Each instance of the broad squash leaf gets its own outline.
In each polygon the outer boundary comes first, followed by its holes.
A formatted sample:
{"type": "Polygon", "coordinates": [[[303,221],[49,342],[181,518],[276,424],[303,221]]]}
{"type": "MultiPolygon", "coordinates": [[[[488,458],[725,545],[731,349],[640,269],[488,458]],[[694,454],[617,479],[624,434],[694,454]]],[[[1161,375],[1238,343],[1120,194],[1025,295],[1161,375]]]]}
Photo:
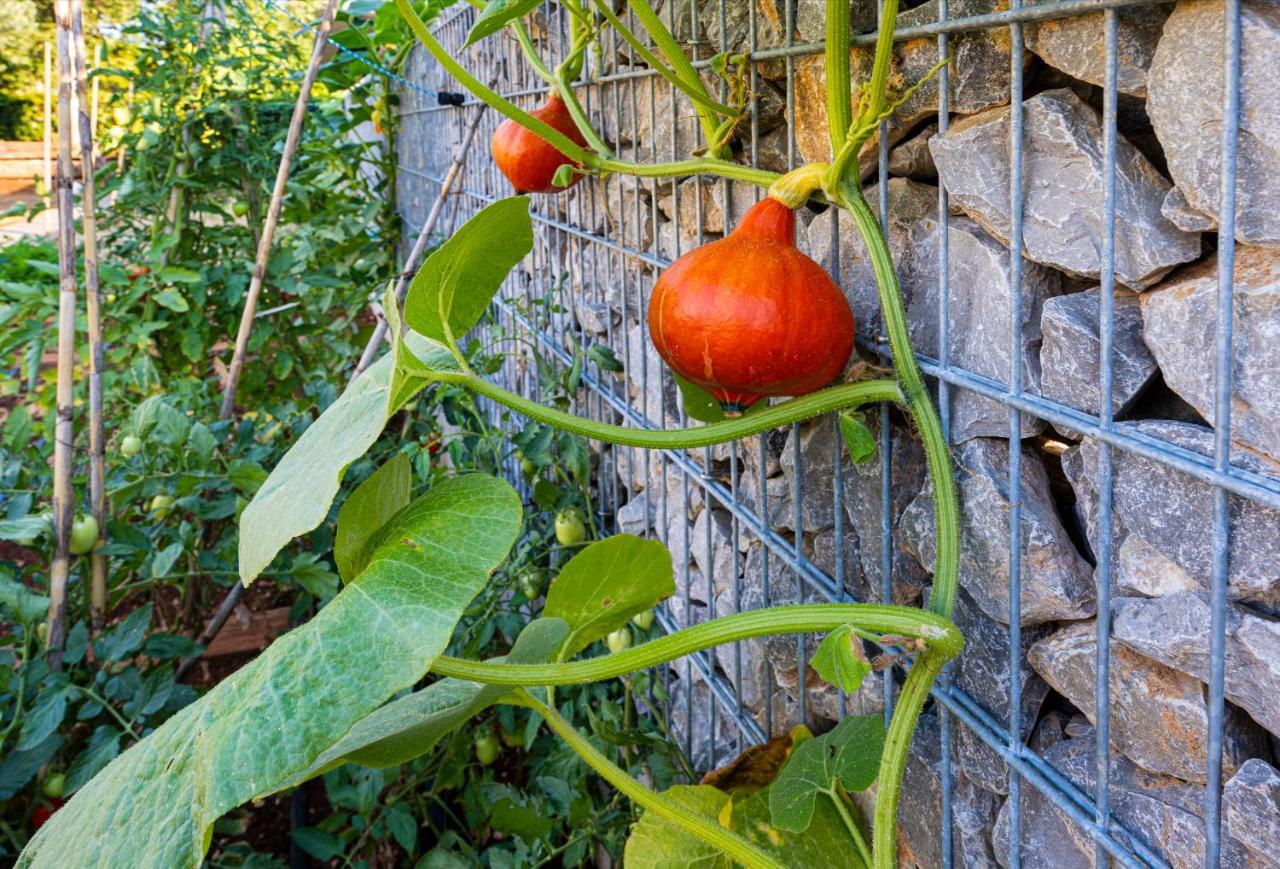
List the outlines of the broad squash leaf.
{"type": "Polygon", "coordinates": [[[387,462],[354,490],[340,509],[334,545],[334,558],[341,580],[346,583],[357,577],[367,564],[370,550],[379,538],[376,533],[410,500],[412,476],[411,462],[406,454],[399,453],[387,462]]]}
{"type": "MultiPolygon", "coordinates": [[[[368,767],[379,768],[404,763],[429,751],[442,737],[503,697],[510,688],[504,686],[479,684],[446,677],[422,689],[385,705],[358,722],[346,736],[323,753],[307,772],[289,783],[296,784],[321,774],[345,762],[353,762],[368,767]]],[[[496,659],[514,663],[543,663],[552,660],[568,634],[568,626],[559,619],[542,618],[529,623],[519,635],[509,655],[496,659]]]]}
{"type": "Polygon", "coordinates": [[[544,617],[561,619],[569,625],[570,634],[560,655],[567,659],[625,624],[633,615],[649,608],[675,592],[671,554],[661,542],[624,534],[610,537],[587,546],[567,563],[549,588],[543,612],[544,617]]]}
{"type": "Polygon", "coordinates": [[[396,353],[388,353],[367,369],[304,433],[270,473],[240,517],[239,568],[241,579],[247,586],[266,568],[285,544],[323,523],[338,491],[345,469],[375,443],[390,416],[427,384],[440,376],[441,371],[429,367],[428,360],[442,364],[453,361],[447,350],[443,359],[435,352],[437,345],[411,333],[404,337],[416,365],[411,378],[403,379],[399,392],[392,401],[391,389],[396,353]]]}
{"type": "Polygon", "coordinates": [[[871,672],[872,667],[864,652],[861,639],[854,633],[851,625],[843,625],[829,633],[819,646],[810,662],[811,666],[824,681],[849,694],[857,692],[866,676],[871,672]]]}
{"type": "MultiPolygon", "coordinates": [[[[624,865],[631,869],[683,869],[690,866],[699,869],[732,869],[733,861],[716,847],[649,812],[645,812],[631,830],[624,849],[624,865]]],[[[730,801],[730,795],[709,786],[674,785],[662,795],[680,807],[710,818],[719,818],[730,801]]]]}
{"type": "Polygon", "coordinates": [[[389,697],[417,682],[445,647],[460,615],[508,552],[521,526],[521,506],[516,494],[507,483],[479,474],[445,480],[392,518],[383,541],[371,555],[367,568],[308,623],[284,635],[253,661],[114,760],[67,803],[31,838],[17,865],[69,868],[84,865],[194,867],[201,864],[216,819],[236,806],[274,790],[311,767],[319,756],[389,697]]]}
{"type": "Polygon", "coordinates": [[[457,341],[478,322],[511,270],[532,249],[533,237],[528,196],[516,196],[495,202],[474,216],[427,258],[412,282],[405,303],[405,320],[411,329],[425,337],[448,345],[450,334],[457,341]]]}
{"type": "Polygon", "coordinates": [[[769,790],[768,802],[773,826],[795,832],[805,832],[813,819],[819,794],[824,794],[833,799],[838,798],[836,784],[850,792],[865,790],[874,782],[878,772],[885,739],[884,716],[874,714],[865,716],[849,716],[826,734],[798,745],[769,790]]]}

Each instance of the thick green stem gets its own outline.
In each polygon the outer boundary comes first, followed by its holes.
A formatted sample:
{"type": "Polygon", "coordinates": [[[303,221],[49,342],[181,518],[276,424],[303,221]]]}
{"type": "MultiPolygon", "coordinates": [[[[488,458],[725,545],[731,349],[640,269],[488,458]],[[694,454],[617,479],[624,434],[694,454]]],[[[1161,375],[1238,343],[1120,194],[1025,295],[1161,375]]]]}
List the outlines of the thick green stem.
{"type": "Polygon", "coordinates": [[[631,777],[601,753],[552,707],[540,701],[527,691],[522,690],[516,693],[518,701],[543,716],[547,723],[588,765],[622,793],[646,810],[718,848],[748,869],[786,869],[786,867],[738,835],[720,825],[715,820],[688,810],[655,793],[631,777]]]}
{"type": "Polygon", "coordinates": [[[873,828],[873,869],[892,869],[896,866],[898,810],[903,774],[915,728],[931,687],[949,658],[938,651],[930,650],[916,657],[898,700],[884,744],[879,771],[873,828]]]}
{"type": "Polygon", "coordinates": [[[435,674],[486,684],[509,685],[560,685],[583,684],[623,676],[710,648],[755,637],[828,632],[849,623],[883,638],[914,639],[923,641],[930,652],[945,661],[957,656],[963,647],[963,636],[948,619],[913,607],[854,603],[850,604],[810,604],[774,607],[721,617],[655,639],[622,652],[566,663],[542,664],[514,664],[440,657],[430,667],[435,674]]]}
{"type": "Polygon", "coordinates": [[[855,183],[843,183],[838,192],[839,204],[850,211],[866,245],[879,291],[883,316],[894,361],[908,409],[920,434],[934,491],[936,522],[936,562],[929,606],[934,612],[949,617],[954,604],[958,574],[959,536],[959,507],[948,451],[939,419],[927,390],[910,342],[904,305],[888,245],[879,223],[855,183]]]}
{"type": "Polygon", "coordinates": [[[621,445],[653,449],[687,449],[727,442],[838,410],[883,401],[902,402],[904,397],[897,384],[889,380],[872,380],[835,386],[776,405],[744,417],[686,429],[670,430],[653,430],[606,424],[582,418],[541,404],[508,391],[469,371],[464,373],[442,375],[440,380],[469,388],[529,417],[562,430],[585,437],[621,445]]]}
{"type": "Polygon", "coordinates": [[[852,120],[850,61],[850,26],[851,8],[848,0],[826,0],[826,37],[824,57],[826,80],[826,99],[829,133],[833,156],[839,152],[847,137],[852,120]]]}

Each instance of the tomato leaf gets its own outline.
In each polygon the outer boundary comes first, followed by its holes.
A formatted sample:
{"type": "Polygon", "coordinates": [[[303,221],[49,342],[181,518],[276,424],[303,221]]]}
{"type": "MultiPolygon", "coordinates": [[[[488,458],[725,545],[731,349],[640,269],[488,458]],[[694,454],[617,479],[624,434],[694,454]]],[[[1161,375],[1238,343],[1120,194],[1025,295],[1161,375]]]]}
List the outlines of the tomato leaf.
{"type": "Polygon", "coordinates": [[[830,632],[820,644],[809,663],[824,681],[849,694],[856,692],[872,669],[863,649],[861,640],[849,625],[843,625],[830,632]]]}
{"type": "Polygon", "coordinates": [[[522,522],[519,496],[504,482],[478,474],[445,479],[395,516],[365,570],[306,624],[281,636],[265,652],[113,761],[66,804],[32,838],[18,861],[23,866],[65,866],[82,864],[87,853],[103,864],[142,866],[199,866],[217,818],[236,806],[274,790],[309,768],[326,749],[389,697],[417,682],[445,647],[460,615],[513,545],[522,522]]]}
{"type": "Polygon", "coordinates": [[[469,46],[482,39],[499,31],[510,22],[535,10],[540,4],[542,0],[488,0],[468,34],[465,45],[469,46]]]}
{"type": "Polygon", "coordinates": [[[769,808],[773,825],[784,830],[801,833],[809,828],[820,793],[836,799],[836,784],[850,792],[864,790],[874,782],[877,775],[885,738],[885,728],[882,714],[849,716],[827,733],[797,746],[769,790],[769,808]]]}
{"type": "Polygon", "coordinates": [[[876,452],[876,439],[865,423],[865,418],[862,413],[854,411],[844,411],[839,414],[839,422],[840,430],[850,455],[853,464],[862,464],[871,460],[876,452]]]}
{"type": "Polygon", "coordinates": [[[404,319],[412,329],[429,339],[448,345],[461,339],[479,320],[511,270],[532,249],[533,237],[528,196],[516,196],[495,202],[474,216],[427,258],[412,282],[405,303],[404,319]]]}
{"type": "Polygon", "coordinates": [[[571,630],[560,657],[568,658],[622,626],[634,615],[653,606],[675,592],[672,557],[662,542],[621,534],[592,543],[572,558],[563,568],[548,590],[543,616],[565,620],[571,630]]]}
{"type": "Polygon", "coordinates": [[[406,454],[399,453],[379,468],[353,491],[339,511],[334,547],[334,560],[343,583],[350,582],[365,568],[378,531],[410,500],[412,476],[411,462],[406,454]]]}

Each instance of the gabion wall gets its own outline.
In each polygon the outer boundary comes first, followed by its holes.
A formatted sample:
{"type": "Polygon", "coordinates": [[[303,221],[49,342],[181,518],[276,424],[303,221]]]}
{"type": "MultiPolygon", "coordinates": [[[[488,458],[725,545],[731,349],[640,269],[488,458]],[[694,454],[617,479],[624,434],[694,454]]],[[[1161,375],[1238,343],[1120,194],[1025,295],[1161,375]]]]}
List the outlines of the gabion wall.
{"type": "MultiPolygon", "coordinates": [[[[953,64],[909,99],[862,158],[869,200],[881,210],[907,298],[912,335],[949,426],[964,515],[959,622],[969,643],[921,721],[903,795],[902,864],[1092,866],[1109,857],[1127,865],[1275,865],[1280,841],[1280,361],[1280,7],[1270,0],[1008,2],[1003,0],[930,0],[900,13],[894,86],[914,83],[946,52],[953,64]],[[1238,175],[1234,209],[1218,202],[1223,168],[1238,175]]],[[[833,599],[921,603],[931,582],[933,515],[920,446],[900,415],[882,408],[870,420],[881,436],[877,461],[851,467],[828,418],[715,449],[659,454],[595,445],[597,503],[604,528],[662,538],[674,554],[679,592],[660,616],[668,629],[767,604],[833,599]]],[[[563,365],[572,342],[608,344],[627,368],[620,376],[589,366],[576,411],[613,422],[660,427],[685,424],[674,385],[646,336],[644,308],[657,272],[683,251],[723,234],[761,193],[715,179],[656,181],[616,176],[535,201],[536,249],[510,282],[496,316],[563,365]]],[[[737,131],[738,159],[776,171],[828,157],[822,61],[823,5],[819,0],[670,0],[658,10],[697,61],[728,47],[751,49],[753,110],[737,131]]],[[[847,697],[819,683],[806,665],[815,637],[741,643],[676,663],[669,674],[670,722],[698,768],[707,770],[790,725],[891,708],[896,673],[847,697]]],[[[609,33],[580,93],[598,129],[624,160],[680,160],[702,144],[694,111],[609,33]]],[[[410,238],[422,224],[475,103],[445,108],[419,89],[402,90],[398,199],[410,238]]],[[[837,276],[854,310],[866,366],[882,362],[884,339],[871,271],[851,219],[804,213],[798,244],[837,276]]],[[[463,7],[435,22],[438,38],[478,76],[529,109],[545,92],[506,35],[462,48],[474,12],[463,7]]],[[[490,164],[487,141],[499,118],[487,113],[447,220],[461,220],[511,190],[490,164]]],[[[876,4],[853,2],[855,77],[869,70],[876,4]]],[[[550,57],[562,57],[568,34],[558,9],[539,11],[533,35],[550,57]]],[[[420,50],[410,56],[407,79],[430,91],[461,89],[420,50]]],[[[536,378],[517,342],[499,378],[509,387],[536,396],[536,378]]]]}

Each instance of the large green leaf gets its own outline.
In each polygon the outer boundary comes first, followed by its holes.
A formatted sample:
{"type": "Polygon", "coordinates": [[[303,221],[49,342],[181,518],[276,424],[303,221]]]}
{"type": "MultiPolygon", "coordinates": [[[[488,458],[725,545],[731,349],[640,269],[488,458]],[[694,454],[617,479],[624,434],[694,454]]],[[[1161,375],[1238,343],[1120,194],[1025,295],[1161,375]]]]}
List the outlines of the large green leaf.
{"type": "Polygon", "coordinates": [[[862,648],[862,641],[854,632],[851,625],[843,625],[830,633],[820,644],[810,663],[821,679],[845,692],[851,694],[858,691],[864,679],[873,669],[862,648]]]}
{"type": "MultiPolygon", "coordinates": [[[[645,812],[631,831],[624,848],[624,864],[630,869],[683,869],[688,866],[697,869],[732,869],[733,861],[714,846],[649,812],[645,812]]],[[[710,786],[675,785],[664,792],[663,796],[680,807],[710,818],[718,818],[730,800],[730,795],[710,786]]]]}
{"type": "Polygon", "coordinates": [[[543,613],[545,617],[562,619],[569,625],[570,634],[561,655],[568,658],[625,624],[633,615],[649,608],[675,592],[671,554],[661,542],[624,534],[613,536],[589,545],[567,563],[549,589],[543,613]]]}
{"type": "Polygon", "coordinates": [[[541,0],[489,0],[477,18],[467,38],[466,45],[470,45],[485,37],[497,32],[515,19],[524,16],[541,5],[541,0]]]}
{"type": "Polygon", "coordinates": [[[367,564],[371,549],[379,538],[376,533],[410,500],[412,476],[411,462],[406,454],[399,453],[379,468],[351,493],[339,512],[334,548],[334,560],[344,584],[357,577],[367,564]]]}
{"type": "Polygon", "coordinates": [[[442,481],[394,517],[364,572],[305,625],[283,635],[257,658],[112,762],[42,827],[21,855],[19,866],[72,867],[86,865],[192,867],[200,865],[216,818],[234,807],[273,790],[312,766],[318,757],[387,698],[417,682],[444,648],[462,612],[511,548],[522,522],[518,495],[505,482],[476,474],[442,481]]]}
{"type": "Polygon", "coordinates": [[[240,520],[239,567],[241,580],[247,585],[261,573],[288,541],[317,527],[326,518],[346,468],[369,449],[381,433],[389,417],[443,371],[456,371],[456,364],[447,350],[412,333],[404,337],[415,366],[393,397],[391,387],[396,353],[388,353],[372,365],[308,428],[274,468],[243,512],[240,520]]]}
{"type": "Polygon", "coordinates": [[[839,799],[837,785],[849,792],[864,790],[875,781],[884,745],[885,729],[882,715],[874,714],[865,716],[848,716],[827,734],[799,744],[769,789],[769,805],[773,826],[798,833],[807,830],[813,818],[820,794],[839,799]]]}
{"type": "MultiPolygon", "coordinates": [[[[345,737],[323,753],[306,773],[296,778],[291,784],[300,783],[348,761],[375,768],[400,764],[426,753],[445,735],[503,697],[509,689],[504,686],[484,685],[446,677],[422,689],[385,705],[358,722],[345,737]]],[[[542,618],[532,622],[524,628],[507,656],[497,659],[515,663],[544,663],[552,659],[568,634],[568,626],[562,620],[542,618]]]]}
{"type": "Polygon", "coordinates": [[[405,303],[405,320],[411,329],[430,339],[449,344],[450,335],[457,341],[478,322],[512,268],[524,258],[532,248],[533,238],[528,196],[516,196],[495,202],[474,216],[426,260],[411,284],[405,303]]]}

